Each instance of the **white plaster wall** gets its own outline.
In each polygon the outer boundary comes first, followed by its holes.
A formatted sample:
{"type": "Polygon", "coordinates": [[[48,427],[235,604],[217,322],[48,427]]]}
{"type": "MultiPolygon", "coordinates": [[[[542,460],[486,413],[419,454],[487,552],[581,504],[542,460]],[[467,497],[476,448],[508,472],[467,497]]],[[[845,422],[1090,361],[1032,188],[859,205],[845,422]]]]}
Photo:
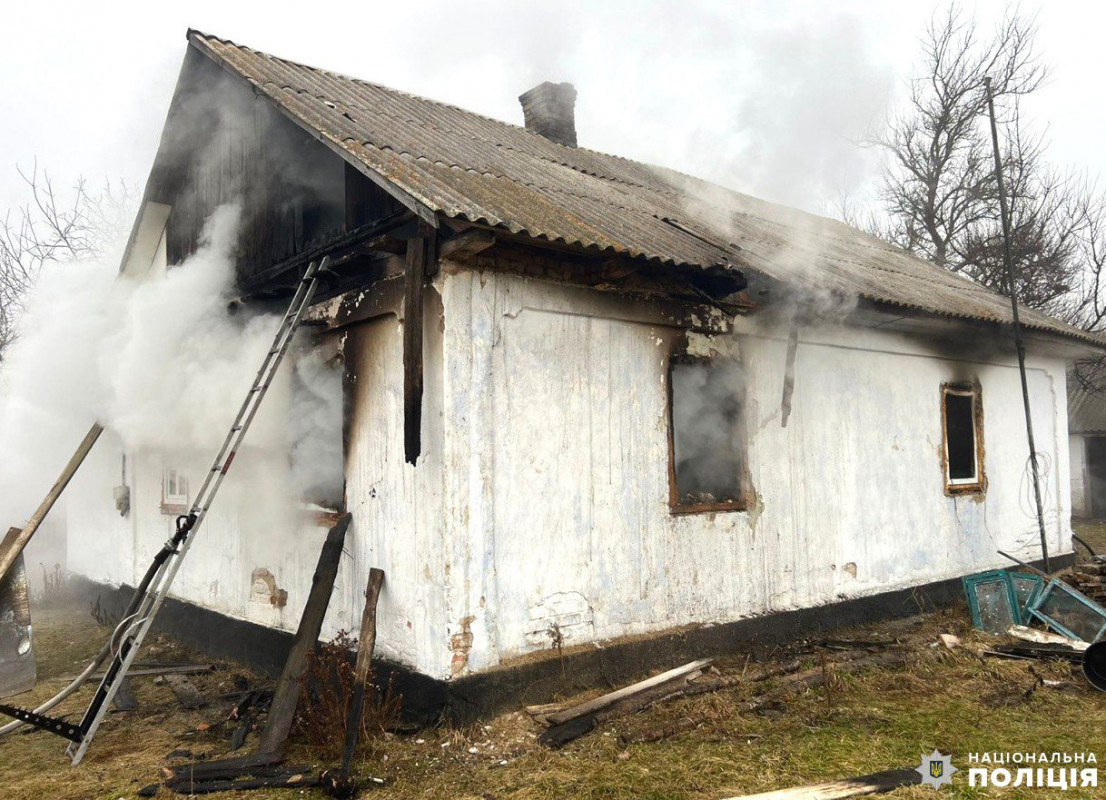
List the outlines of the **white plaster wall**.
{"type": "MultiPolygon", "coordinates": [[[[960,361],[903,335],[838,327],[802,333],[798,351],[793,412],[786,430],[778,423],[786,335],[742,319],[737,339],[749,380],[749,462],[759,502],[753,511],[673,516],[668,512],[666,374],[674,328],[593,316],[554,285],[496,274],[449,272],[442,278],[445,316],[445,527],[448,610],[452,632],[472,631],[464,670],[486,669],[509,657],[551,646],[547,630],[554,621],[570,643],[762,614],[915,585],[1006,564],[997,549],[1037,559],[1040,550],[1024,466],[1027,457],[1018,373],[1012,356],[960,361]],[[941,468],[940,383],[973,379],[983,385],[986,498],[945,496],[941,468]]],[[[1045,486],[1050,552],[1071,551],[1064,362],[1030,357],[1029,378],[1038,447],[1051,463],[1045,486]]]]}
{"type": "Polygon", "coordinates": [[[356,577],[343,601],[360,612],[369,568],[376,566],[386,571],[378,608],[377,653],[384,658],[428,672],[440,673],[449,656],[442,588],[447,566],[442,554],[441,468],[442,432],[440,304],[434,291],[426,292],[422,453],[415,467],[404,462],[403,417],[402,324],[397,312],[346,327],[345,355],[349,384],[347,399],[349,427],[346,458],[346,505],[354,517],[345,549],[352,554],[351,571],[356,577]]]}
{"type": "MultiPolygon", "coordinates": [[[[916,337],[845,327],[803,331],[798,349],[793,410],[786,430],[778,423],[786,334],[752,318],[739,320],[735,339],[749,379],[749,463],[759,503],[749,512],[673,516],[668,511],[667,370],[669,353],[681,332],[627,302],[516,277],[446,267],[427,294],[423,454],[416,468],[403,462],[402,331],[399,308],[343,329],[347,390],[346,495],[353,519],[323,635],[358,626],[368,568],[379,565],[387,575],[378,613],[380,655],[442,679],[485,668],[551,644],[548,631],[555,622],[569,644],[769,613],[916,585],[1005,564],[995,549],[1037,558],[1036,530],[1024,475],[1026,453],[1017,371],[1013,357],[959,358],[916,337]],[[940,459],[940,383],[972,378],[983,385],[986,499],[944,495],[940,459]]],[[[294,630],[307,595],[324,530],[303,524],[292,537],[278,537],[219,498],[173,589],[176,596],[233,616],[294,630]],[[289,597],[284,611],[250,602],[250,575],[257,566],[269,569],[289,597]]],[[[121,450],[105,438],[68,494],[70,568],[101,581],[135,584],[174,522],[160,510],[162,461],[156,454],[131,454],[133,515],[121,520],[110,500],[121,450]]],[[[1029,377],[1039,449],[1047,454],[1050,551],[1070,552],[1070,489],[1064,365],[1058,358],[1031,357],[1029,377]]],[[[232,473],[273,469],[245,455],[232,473]]]]}
{"type": "Polygon", "coordinates": [[[1089,499],[1087,493],[1086,454],[1086,437],[1073,433],[1069,438],[1071,489],[1072,515],[1078,517],[1087,517],[1091,515],[1089,499]]]}

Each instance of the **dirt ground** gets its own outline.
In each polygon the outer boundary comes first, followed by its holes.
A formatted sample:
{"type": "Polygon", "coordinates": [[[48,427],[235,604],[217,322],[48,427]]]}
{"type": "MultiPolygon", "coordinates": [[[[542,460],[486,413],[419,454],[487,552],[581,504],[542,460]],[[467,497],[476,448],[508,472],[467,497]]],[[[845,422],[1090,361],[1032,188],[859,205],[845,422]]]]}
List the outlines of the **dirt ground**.
{"type": "MultiPolygon", "coordinates": [[[[522,710],[462,729],[442,727],[406,735],[383,734],[363,744],[355,766],[361,778],[380,777],[385,783],[362,794],[382,798],[467,798],[485,800],[556,798],[715,799],[918,765],[923,753],[941,750],[963,771],[939,796],[953,798],[1042,798],[1055,790],[968,788],[967,754],[1000,751],[1093,752],[1106,759],[1106,694],[1092,691],[1077,669],[1065,664],[983,658],[979,653],[997,640],[971,629],[965,609],[959,608],[833,634],[837,639],[895,639],[907,663],[847,674],[825,666],[826,684],[778,699],[753,713],[740,709],[754,692],[752,683],[659,705],[640,713],[611,720],[557,751],[535,741],[542,728],[522,710]],[[692,729],[656,742],[625,744],[624,740],[680,721],[692,720],[692,729]],[[943,632],[959,636],[963,644],[951,651],[937,641],[943,632]]],[[[190,678],[210,704],[196,711],[184,711],[169,688],[147,677],[133,680],[139,710],[112,714],[102,727],[84,763],[70,767],[62,739],[38,731],[0,739],[0,796],[7,798],[133,798],[141,788],[157,781],[160,767],[179,762],[181,750],[195,758],[217,758],[228,754],[229,727],[221,724],[244,686],[259,684],[247,669],[224,663],[218,671],[190,678]]],[[[39,686],[12,701],[28,707],[50,695],[83,666],[106,636],[83,605],[33,611],[39,686]]],[[[723,675],[748,674],[798,659],[805,670],[825,663],[834,653],[801,642],[762,656],[758,664],[740,658],[715,663],[723,675]]],[[[165,640],[157,640],[139,656],[144,661],[195,661],[203,658],[165,640]]],[[[288,761],[319,769],[332,764],[333,752],[292,741],[288,761]]],[[[322,798],[321,791],[308,789],[215,794],[211,798],[322,798]]],[[[88,702],[92,688],[85,688],[59,710],[74,719],[88,702]]],[[[934,789],[919,786],[897,789],[894,798],[932,798],[934,789]]],[[[1106,545],[1106,525],[1080,528],[1085,537],[1106,545]]],[[[1068,789],[1064,798],[1102,797],[1103,789],[1068,789]]],[[[251,734],[242,753],[256,745],[256,734],[251,734]]],[[[755,685],[759,693],[774,686],[769,681],[755,685]]],[[[161,788],[158,798],[176,796],[161,788]]]]}

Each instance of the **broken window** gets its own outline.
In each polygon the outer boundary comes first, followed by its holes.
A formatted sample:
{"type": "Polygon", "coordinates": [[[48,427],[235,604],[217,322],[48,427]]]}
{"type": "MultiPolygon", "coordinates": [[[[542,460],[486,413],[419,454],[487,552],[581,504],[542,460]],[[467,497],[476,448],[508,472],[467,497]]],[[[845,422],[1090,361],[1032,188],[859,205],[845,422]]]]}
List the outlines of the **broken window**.
{"type": "Polygon", "coordinates": [[[745,460],[743,410],[745,390],[744,372],[738,363],[685,357],[673,358],[670,369],[670,505],[674,511],[711,511],[744,509],[751,494],[745,460]]]}
{"type": "Polygon", "coordinates": [[[968,384],[945,384],[942,388],[942,415],[944,427],[944,452],[946,488],[950,493],[978,491],[983,489],[982,412],[979,387],[968,384]]]}
{"type": "Polygon", "coordinates": [[[183,513],[187,510],[189,499],[188,479],[183,472],[175,469],[164,469],[163,474],[162,510],[168,513],[183,513]]]}

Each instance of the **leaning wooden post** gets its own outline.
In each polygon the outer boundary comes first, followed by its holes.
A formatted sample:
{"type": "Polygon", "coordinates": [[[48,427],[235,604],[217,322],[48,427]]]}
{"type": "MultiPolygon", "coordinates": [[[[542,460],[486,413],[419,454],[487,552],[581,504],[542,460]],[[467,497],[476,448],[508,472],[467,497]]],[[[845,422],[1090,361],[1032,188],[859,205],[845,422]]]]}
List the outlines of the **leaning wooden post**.
{"type": "Polygon", "coordinates": [[[87,456],[103,430],[101,425],[94,423],[63,470],[60,476],[51,488],[42,502],[23,528],[11,528],[0,545],[0,578],[6,574],[44,520],[87,456]]]}
{"type": "Polygon", "coordinates": [[[355,681],[346,723],[346,739],[342,762],[342,770],[348,773],[359,738],[362,724],[366,686],[375,645],[376,633],[376,609],[380,591],[385,577],[383,571],[375,567],[370,570],[365,596],[366,600],[362,616],[357,657],[355,669],[355,681]]]}
{"type": "Polygon", "coordinates": [[[308,656],[316,647],[336,577],[346,532],[353,516],[346,512],[329,532],[320,553],[309,596],[292,646],[277,684],[266,725],[262,733],[258,751],[263,754],[280,753],[291,729],[300,694],[302,680],[307,668],[308,656]]]}

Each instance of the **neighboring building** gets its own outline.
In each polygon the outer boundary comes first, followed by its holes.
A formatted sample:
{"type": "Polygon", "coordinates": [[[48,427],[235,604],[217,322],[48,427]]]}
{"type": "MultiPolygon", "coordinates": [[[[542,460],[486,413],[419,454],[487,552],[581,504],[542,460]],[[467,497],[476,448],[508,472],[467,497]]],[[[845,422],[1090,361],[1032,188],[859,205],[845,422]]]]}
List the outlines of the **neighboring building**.
{"type": "Polygon", "coordinates": [[[1074,517],[1106,519],[1106,396],[1082,387],[1072,373],[1069,377],[1068,388],[1069,443],[1072,513],[1074,517]]]}
{"type": "MultiPolygon", "coordinates": [[[[326,631],[355,628],[369,567],[386,570],[376,652],[409,670],[452,684],[503,665],[535,663],[535,652],[676,631],[696,647],[726,647],[750,629],[721,623],[822,607],[787,620],[897,612],[902,601],[968,573],[1008,565],[997,549],[1034,561],[1041,556],[1034,512],[1025,506],[1025,424],[1007,299],[841,223],[764,202],[682,174],[575,147],[572,87],[545,83],[523,95],[527,128],[273,57],[191,31],[187,55],[123,271],[136,277],[178,264],[195,246],[201,221],[219,204],[239,196],[251,207],[240,243],[239,284],[245,296],[285,296],[309,259],[330,252],[341,276],[311,314],[322,339],[340,342],[346,371],[345,507],[355,516],[326,631]]],[[[308,590],[324,523],[306,516],[302,536],[276,543],[253,521],[224,515],[203,529],[174,589],[179,600],[273,628],[294,629],[308,590]]],[[[70,568],[98,582],[133,585],[187,497],[187,482],[168,464],[133,453],[135,486],[127,518],[106,507],[111,487],[83,486],[70,498],[70,568]]],[[[1071,553],[1066,367],[1073,360],[1099,352],[1103,341],[1038,313],[1024,311],[1028,377],[1038,447],[1055,466],[1046,474],[1048,544],[1053,557],[1071,553]]],[[[121,455],[106,446],[98,456],[110,464],[121,455]]]]}

